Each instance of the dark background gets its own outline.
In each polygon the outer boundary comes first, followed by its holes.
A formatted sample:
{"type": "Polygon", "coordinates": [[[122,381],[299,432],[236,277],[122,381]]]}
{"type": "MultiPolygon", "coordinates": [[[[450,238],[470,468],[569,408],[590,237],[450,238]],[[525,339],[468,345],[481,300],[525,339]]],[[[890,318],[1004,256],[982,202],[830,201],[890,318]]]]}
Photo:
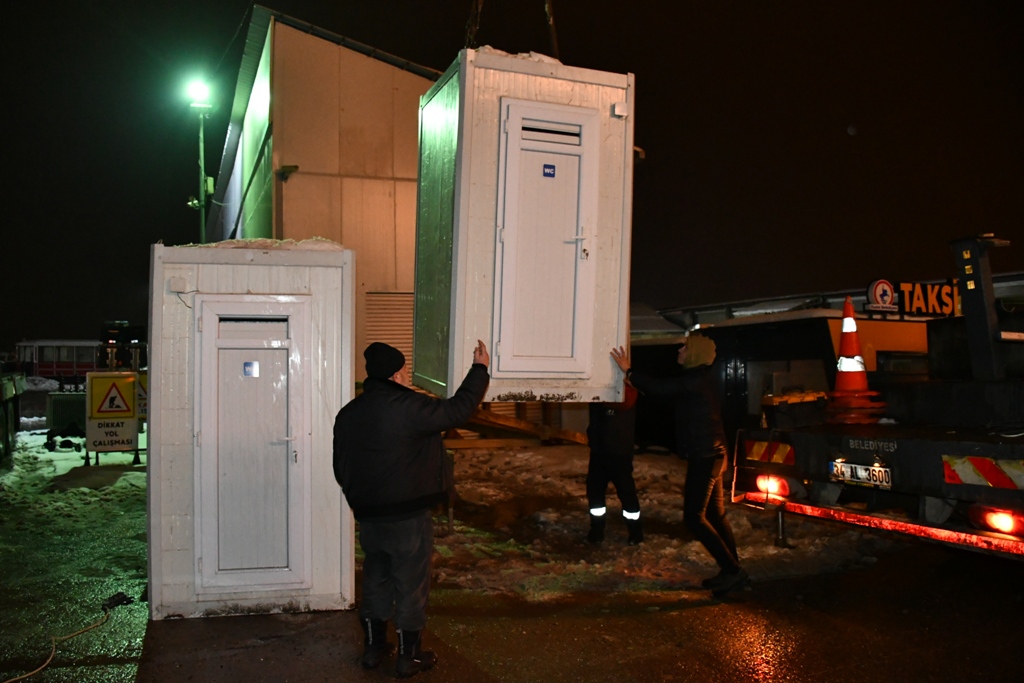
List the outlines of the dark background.
{"type": "MultiPolygon", "coordinates": [[[[552,0],[560,57],[568,65],[636,74],[636,144],[646,152],[635,173],[632,300],[660,308],[862,287],[874,279],[937,280],[953,275],[949,239],[990,231],[1015,243],[991,254],[994,271],[1024,270],[1024,3],[1014,0],[611,2],[603,0],[552,0]]],[[[94,338],[106,319],[147,322],[150,244],[198,241],[199,215],[185,204],[198,183],[198,124],[183,91],[191,76],[206,75],[219,105],[206,125],[206,163],[210,174],[218,168],[250,8],[246,1],[59,1],[5,7],[6,154],[0,352],[24,338],[94,338]]],[[[543,0],[349,0],[266,0],[267,7],[429,67],[443,71],[465,44],[472,8],[481,7],[476,43],[512,52],[552,52],[543,0]]]]}

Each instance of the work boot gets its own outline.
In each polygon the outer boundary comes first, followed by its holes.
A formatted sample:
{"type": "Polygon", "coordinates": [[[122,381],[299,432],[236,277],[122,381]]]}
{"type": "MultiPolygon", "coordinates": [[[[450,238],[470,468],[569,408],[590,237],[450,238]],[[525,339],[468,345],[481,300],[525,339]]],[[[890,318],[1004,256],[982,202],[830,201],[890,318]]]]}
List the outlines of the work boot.
{"type": "Polygon", "coordinates": [[[396,668],[396,677],[401,678],[407,678],[432,668],[437,663],[437,656],[431,651],[421,651],[421,631],[398,630],[399,650],[396,668]]]}
{"type": "Polygon", "coordinates": [[[601,543],[604,539],[604,535],[606,524],[606,516],[600,516],[590,515],[590,528],[586,540],[588,543],[595,544],[601,543]]]}
{"type": "Polygon", "coordinates": [[[383,620],[365,618],[361,618],[360,621],[364,631],[364,649],[361,659],[361,666],[366,669],[373,669],[378,667],[393,650],[393,644],[387,641],[387,622],[383,620]]]}
{"type": "Polygon", "coordinates": [[[737,572],[726,574],[720,583],[711,590],[714,597],[721,597],[732,591],[743,587],[749,578],[747,573],[741,567],[737,572]]]}
{"type": "Polygon", "coordinates": [[[644,535],[642,527],[642,523],[640,519],[634,520],[626,520],[628,531],[628,545],[634,546],[641,544],[644,540],[644,535]]]}
{"type": "Polygon", "coordinates": [[[728,575],[724,571],[720,571],[717,575],[703,579],[701,582],[701,587],[708,589],[712,589],[716,588],[723,583],[728,575]]]}

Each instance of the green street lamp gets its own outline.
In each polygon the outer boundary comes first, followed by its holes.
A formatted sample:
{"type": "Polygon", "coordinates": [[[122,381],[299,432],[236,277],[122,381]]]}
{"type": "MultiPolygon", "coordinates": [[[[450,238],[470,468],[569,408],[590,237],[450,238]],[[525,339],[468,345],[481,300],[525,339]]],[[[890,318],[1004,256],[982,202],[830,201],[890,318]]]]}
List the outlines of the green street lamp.
{"type": "Polygon", "coordinates": [[[193,198],[188,204],[194,208],[198,209],[200,216],[200,236],[199,240],[201,244],[206,242],[205,226],[206,220],[206,197],[213,192],[210,186],[212,178],[207,177],[205,171],[204,132],[204,121],[213,105],[209,102],[210,88],[202,81],[194,81],[188,85],[188,95],[191,100],[190,106],[198,111],[199,117],[199,199],[193,198]]]}

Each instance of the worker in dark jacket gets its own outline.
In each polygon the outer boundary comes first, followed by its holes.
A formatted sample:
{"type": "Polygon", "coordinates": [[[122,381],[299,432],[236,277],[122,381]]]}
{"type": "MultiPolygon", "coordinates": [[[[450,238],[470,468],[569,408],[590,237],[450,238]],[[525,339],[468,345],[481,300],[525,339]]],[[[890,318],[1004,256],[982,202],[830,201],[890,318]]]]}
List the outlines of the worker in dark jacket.
{"type": "Polygon", "coordinates": [[[617,365],[638,390],[654,397],[660,396],[674,400],[674,420],[678,455],[687,460],[687,474],[684,486],[684,524],[713,556],[720,569],[719,575],[703,580],[702,585],[720,596],[740,587],[747,581],[748,575],[739,564],[734,535],[725,515],[723,477],[727,463],[727,451],[719,398],[711,366],[715,358],[715,343],[701,334],[691,334],[679,349],[677,361],[685,369],[681,375],[673,377],[655,377],[632,370],[628,356],[622,348],[613,349],[611,354],[617,365]]]}
{"type": "Polygon", "coordinates": [[[366,668],[377,668],[393,649],[387,638],[387,623],[393,616],[399,641],[398,677],[407,677],[434,666],[437,656],[420,648],[421,631],[425,627],[433,547],[432,508],[449,498],[455,477],[446,457],[442,433],[465,424],[481,402],[489,382],[489,354],[481,340],[473,352],[473,365],[455,395],[445,401],[410,389],[410,373],[401,351],[376,341],[364,351],[367,376],[361,394],[341,409],[334,424],[334,473],[359,524],[360,542],[364,555],[359,613],[365,637],[362,665],[366,668]]]}
{"type": "Polygon", "coordinates": [[[642,523],[640,519],[640,506],[633,474],[637,390],[627,381],[624,388],[624,401],[617,403],[590,403],[587,435],[590,450],[586,483],[590,525],[586,541],[597,544],[603,541],[607,518],[606,495],[608,484],[611,483],[622,506],[622,513],[628,529],[628,544],[637,545],[643,542],[642,523]]]}

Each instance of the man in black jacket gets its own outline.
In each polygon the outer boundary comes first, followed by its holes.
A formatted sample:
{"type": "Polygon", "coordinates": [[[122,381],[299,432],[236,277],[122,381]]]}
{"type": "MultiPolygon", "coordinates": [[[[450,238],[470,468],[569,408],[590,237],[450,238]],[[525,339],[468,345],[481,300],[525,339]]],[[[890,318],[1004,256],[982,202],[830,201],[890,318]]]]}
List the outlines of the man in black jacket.
{"type": "Polygon", "coordinates": [[[701,584],[718,597],[743,586],[749,577],[739,564],[734,535],[725,515],[723,477],[727,462],[727,451],[719,398],[711,366],[715,359],[716,349],[713,340],[700,334],[691,334],[679,350],[677,360],[684,370],[681,375],[673,377],[655,377],[632,370],[628,356],[622,347],[611,351],[613,359],[633,385],[641,392],[674,400],[674,421],[676,434],[677,454],[687,460],[687,474],[684,486],[684,524],[714,558],[720,569],[719,575],[704,580],[701,584]]]}
{"type": "Polygon", "coordinates": [[[420,648],[420,636],[426,622],[433,546],[432,508],[449,497],[454,485],[454,474],[447,461],[442,433],[466,423],[482,399],[489,383],[487,346],[478,340],[471,369],[453,397],[444,401],[409,389],[410,373],[400,350],[376,341],[364,351],[367,375],[362,394],[343,407],[337,416],[334,429],[334,473],[360,526],[360,544],[364,553],[362,590],[359,612],[366,640],[361,664],[366,668],[378,667],[393,648],[386,638],[388,620],[394,617],[399,641],[398,677],[408,677],[434,666],[437,656],[420,648]]]}

